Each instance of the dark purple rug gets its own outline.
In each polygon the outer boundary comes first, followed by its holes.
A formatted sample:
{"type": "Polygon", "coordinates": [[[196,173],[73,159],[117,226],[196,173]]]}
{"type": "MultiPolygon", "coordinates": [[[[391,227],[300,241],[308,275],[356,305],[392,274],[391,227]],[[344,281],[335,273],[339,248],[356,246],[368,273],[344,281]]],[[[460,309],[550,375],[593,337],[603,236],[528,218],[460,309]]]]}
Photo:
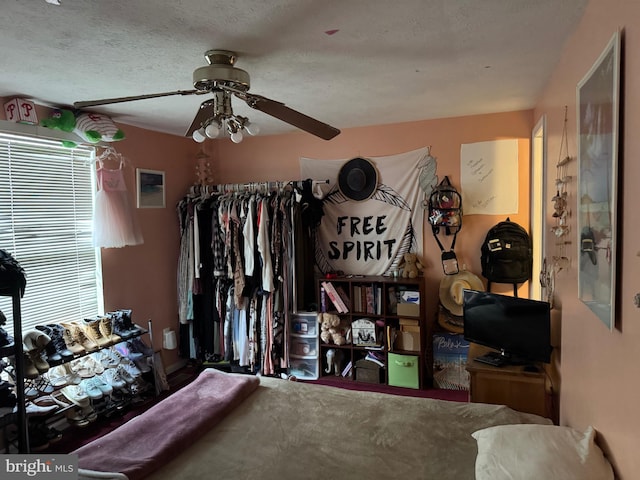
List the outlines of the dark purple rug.
{"type": "Polygon", "coordinates": [[[416,389],[397,387],[381,384],[377,384],[345,380],[340,377],[324,376],[319,379],[305,382],[309,383],[336,387],[353,390],[367,391],[404,396],[418,397],[460,402],[469,402],[469,392],[461,390],[453,390],[429,388],[420,390],[416,389]]]}

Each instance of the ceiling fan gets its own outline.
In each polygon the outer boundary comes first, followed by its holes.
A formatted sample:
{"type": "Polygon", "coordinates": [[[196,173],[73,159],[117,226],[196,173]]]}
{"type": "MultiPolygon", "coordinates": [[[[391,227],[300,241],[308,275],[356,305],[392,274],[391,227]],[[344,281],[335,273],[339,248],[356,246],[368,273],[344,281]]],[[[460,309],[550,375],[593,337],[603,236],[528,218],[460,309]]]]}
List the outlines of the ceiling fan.
{"type": "Polygon", "coordinates": [[[242,140],[241,130],[252,133],[251,124],[247,118],[233,114],[231,103],[232,96],[242,99],[250,107],[263,112],[325,140],[329,140],[339,134],[340,130],[288,107],[283,103],[255,94],[249,93],[250,83],[249,73],[234,66],[238,56],[235,52],[224,50],[208,50],[204,55],[209,65],[198,68],[193,72],[193,90],[181,90],[152,94],[97,100],[75,102],[74,107],[78,109],[145,99],[176,95],[190,95],[213,94],[213,97],[202,103],[185,136],[192,136],[197,141],[203,141],[206,137],[215,138],[226,130],[236,142],[242,140]]]}

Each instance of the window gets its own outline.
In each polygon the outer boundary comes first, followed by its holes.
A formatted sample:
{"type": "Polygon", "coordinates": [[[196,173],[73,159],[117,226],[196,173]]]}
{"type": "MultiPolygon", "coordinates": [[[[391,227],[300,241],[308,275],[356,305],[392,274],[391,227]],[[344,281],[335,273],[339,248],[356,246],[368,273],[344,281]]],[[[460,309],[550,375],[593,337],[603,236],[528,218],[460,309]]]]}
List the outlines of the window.
{"type": "MultiPolygon", "coordinates": [[[[92,245],[92,220],[94,196],[94,149],[86,147],[64,148],[60,142],[0,133],[0,248],[10,252],[25,270],[27,282],[21,304],[23,332],[40,325],[76,320],[96,315],[104,310],[101,286],[100,250],[92,245]]],[[[12,332],[12,306],[10,297],[0,297],[0,308],[8,319],[5,329],[12,332]]]]}

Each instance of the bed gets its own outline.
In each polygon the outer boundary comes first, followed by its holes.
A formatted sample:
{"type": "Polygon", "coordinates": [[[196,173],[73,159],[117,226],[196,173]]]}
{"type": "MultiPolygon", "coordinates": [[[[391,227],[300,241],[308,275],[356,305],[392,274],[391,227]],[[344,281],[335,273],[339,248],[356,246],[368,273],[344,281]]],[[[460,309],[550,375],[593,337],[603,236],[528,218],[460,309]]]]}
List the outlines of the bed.
{"type": "MultiPolygon", "coordinates": [[[[535,415],[517,412],[504,406],[452,402],[350,390],[271,378],[229,374],[211,369],[203,371],[193,382],[112,432],[73,452],[78,455],[80,479],[153,480],[190,480],[203,478],[271,480],[337,478],[343,479],[378,478],[463,480],[478,478],[499,478],[491,468],[505,469],[493,456],[494,451],[504,452],[510,459],[514,457],[505,445],[493,448],[490,442],[506,441],[507,447],[519,434],[525,443],[538,432],[556,432],[564,427],[554,427],[549,420],[535,415]],[[489,454],[485,462],[490,468],[477,464],[482,454],[489,454]],[[497,429],[500,435],[490,434],[488,439],[479,436],[497,429]],[[518,429],[514,433],[501,430],[512,426],[518,429]],[[527,427],[536,431],[523,431],[527,427]]],[[[556,441],[550,455],[559,456],[556,441]]],[[[574,478],[543,475],[531,478],[574,478]]],[[[549,440],[543,435],[539,442],[546,444],[549,440]]],[[[582,445],[590,444],[584,433],[582,445]]],[[[527,462],[517,458],[519,468],[527,462]]]]}

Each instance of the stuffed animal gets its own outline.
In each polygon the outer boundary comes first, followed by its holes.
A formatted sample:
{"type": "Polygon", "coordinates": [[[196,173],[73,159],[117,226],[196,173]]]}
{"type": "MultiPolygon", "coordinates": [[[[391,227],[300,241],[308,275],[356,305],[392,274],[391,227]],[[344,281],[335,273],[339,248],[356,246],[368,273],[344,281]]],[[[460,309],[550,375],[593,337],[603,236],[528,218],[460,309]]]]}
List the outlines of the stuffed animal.
{"type": "Polygon", "coordinates": [[[415,253],[408,252],[403,255],[402,259],[399,264],[402,269],[402,278],[416,278],[419,274],[423,267],[421,263],[418,259],[415,253]]]}
{"type": "MultiPolygon", "coordinates": [[[[72,111],[63,109],[57,109],[52,112],[50,117],[42,120],[41,125],[48,128],[75,133],[85,141],[91,143],[97,143],[101,141],[108,142],[113,142],[121,140],[125,138],[124,132],[116,126],[110,118],[101,114],[91,113],[80,113],[76,115],[72,111]]],[[[63,141],[64,146],[75,147],[76,143],[69,141],[63,141]]]]}
{"type": "Polygon", "coordinates": [[[320,338],[325,343],[332,343],[336,345],[343,345],[347,342],[345,336],[340,326],[341,322],[339,317],[337,315],[329,313],[319,313],[318,318],[321,328],[320,338]]]}

